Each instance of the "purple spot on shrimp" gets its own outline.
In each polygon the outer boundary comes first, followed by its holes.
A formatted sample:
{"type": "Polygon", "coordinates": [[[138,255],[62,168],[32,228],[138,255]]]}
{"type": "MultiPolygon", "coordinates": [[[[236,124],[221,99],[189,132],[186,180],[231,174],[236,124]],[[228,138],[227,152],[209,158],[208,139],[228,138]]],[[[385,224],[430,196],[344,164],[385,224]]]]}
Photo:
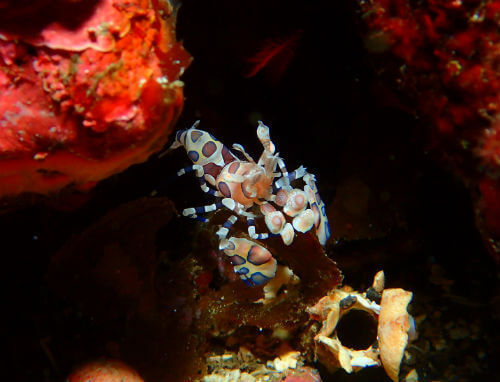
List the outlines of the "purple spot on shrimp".
{"type": "Polygon", "coordinates": [[[191,140],[194,144],[202,135],[202,132],[198,131],[199,130],[195,130],[191,132],[191,140]]]}
{"type": "Polygon", "coordinates": [[[236,249],[235,248],[235,244],[233,242],[229,241],[228,241],[225,249],[232,250],[236,249]]]}
{"type": "Polygon", "coordinates": [[[232,163],[231,163],[228,169],[228,172],[231,174],[235,174],[239,168],[240,166],[240,162],[234,162],[232,163]]]}
{"type": "Polygon", "coordinates": [[[188,154],[189,158],[194,162],[197,162],[199,158],[199,153],[195,151],[189,151],[188,154]]]}
{"type": "Polygon", "coordinates": [[[223,167],[219,166],[212,162],[207,163],[209,164],[203,165],[203,170],[205,175],[206,174],[210,175],[214,178],[217,178],[222,168],[223,167]]]}
{"type": "Polygon", "coordinates": [[[242,257],[238,255],[235,255],[231,256],[231,262],[233,266],[236,266],[241,265],[246,263],[246,260],[242,257]]]}
{"type": "Polygon", "coordinates": [[[214,154],[217,148],[216,144],[212,141],[209,141],[205,143],[202,149],[202,154],[207,158],[208,158],[214,154]]]}
{"type": "Polygon", "coordinates": [[[256,265],[261,265],[269,261],[272,257],[270,253],[265,249],[261,247],[254,245],[253,245],[248,252],[248,254],[247,258],[250,263],[256,265]]]}
{"type": "Polygon", "coordinates": [[[225,146],[223,146],[221,152],[225,165],[234,161],[237,160],[237,159],[233,153],[225,146]]]}
{"type": "Polygon", "coordinates": [[[240,268],[239,270],[235,270],[235,272],[242,275],[247,275],[245,274],[249,273],[249,269],[245,267],[240,268]]]}
{"type": "Polygon", "coordinates": [[[261,273],[259,272],[257,272],[253,274],[252,273],[251,280],[253,283],[254,284],[258,286],[258,285],[262,285],[268,282],[269,280],[269,278],[265,276],[261,273]]]}
{"type": "Polygon", "coordinates": [[[218,188],[219,190],[225,197],[230,198],[231,196],[231,192],[229,186],[224,182],[219,182],[218,184],[218,188]]]}
{"type": "Polygon", "coordinates": [[[182,136],[182,134],[187,130],[179,130],[176,134],[176,139],[179,143],[183,143],[181,142],[182,136]]]}
{"type": "Polygon", "coordinates": [[[315,195],[316,201],[319,205],[321,202],[321,198],[318,191],[317,193],[316,191],[315,195]]]}
{"type": "Polygon", "coordinates": [[[241,182],[241,189],[244,196],[248,199],[252,199],[252,197],[248,191],[246,190],[246,186],[244,181],[242,184],[241,182]]]}

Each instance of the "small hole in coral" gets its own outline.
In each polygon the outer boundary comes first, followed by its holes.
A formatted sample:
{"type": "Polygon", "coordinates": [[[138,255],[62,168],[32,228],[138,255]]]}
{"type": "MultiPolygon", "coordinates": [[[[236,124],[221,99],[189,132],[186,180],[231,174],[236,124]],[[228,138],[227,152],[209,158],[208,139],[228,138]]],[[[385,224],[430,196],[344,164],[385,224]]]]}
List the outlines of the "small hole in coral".
{"type": "Polygon", "coordinates": [[[362,350],[367,348],[375,342],[377,335],[377,325],[375,319],[367,312],[362,310],[355,309],[351,310],[342,317],[339,322],[336,329],[338,337],[341,343],[346,347],[358,350],[362,350]]]}
{"type": "Polygon", "coordinates": [[[36,172],[41,174],[45,177],[49,178],[53,178],[61,176],[63,176],[65,175],[61,172],[57,170],[47,169],[39,168],[41,169],[37,169],[36,172]]]}

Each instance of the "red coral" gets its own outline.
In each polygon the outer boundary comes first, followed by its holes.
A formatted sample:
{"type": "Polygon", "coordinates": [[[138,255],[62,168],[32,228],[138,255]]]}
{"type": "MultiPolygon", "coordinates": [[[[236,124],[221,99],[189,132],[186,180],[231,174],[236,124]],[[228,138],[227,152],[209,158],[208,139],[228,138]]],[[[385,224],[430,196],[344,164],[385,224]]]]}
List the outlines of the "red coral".
{"type": "MultiPolygon", "coordinates": [[[[403,88],[414,96],[419,112],[428,119],[432,139],[431,144],[439,156],[474,190],[478,184],[482,197],[477,199],[478,216],[489,216],[488,210],[495,210],[496,200],[500,200],[500,174],[498,120],[500,109],[500,35],[497,30],[500,17],[500,0],[429,0],[425,2],[412,2],[408,0],[379,0],[367,1],[359,0],[363,14],[363,19],[369,31],[368,47],[374,47],[380,33],[384,33],[384,41],[389,41],[384,50],[389,51],[403,63],[405,70],[396,74],[403,88]],[[495,184],[486,191],[484,184],[495,184]]],[[[498,229],[484,233],[488,238],[487,243],[500,239],[498,229]]],[[[496,252],[497,245],[491,245],[496,258],[500,260],[500,253],[496,252]]],[[[492,224],[490,216],[487,227],[496,227],[498,223],[492,224]]],[[[493,219],[500,220],[500,214],[493,219]]]]}
{"type": "Polygon", "coordinates": [[[483,141],[482,142],[480,155],[489,167],[495,167],[500,166],[500,122],[497,121],[494,125],[484,131],[483,141]]]}
{"type": "Polygon", "coordinates": [[[183,105],[182,85],[178,80],[191,58],[175,40],[173,8],[166,2],[103,0],[60,1],[51,6],[35,8],[22,4],[7,3],[7,13],[1,16],[0,41],[0,155],[2,170],[0,177],[0,196],[28,192],[44,193],[56,190],[69,184],[83,185],[98,181],[135,163],[142,162],[163,146],[183,105]]]}

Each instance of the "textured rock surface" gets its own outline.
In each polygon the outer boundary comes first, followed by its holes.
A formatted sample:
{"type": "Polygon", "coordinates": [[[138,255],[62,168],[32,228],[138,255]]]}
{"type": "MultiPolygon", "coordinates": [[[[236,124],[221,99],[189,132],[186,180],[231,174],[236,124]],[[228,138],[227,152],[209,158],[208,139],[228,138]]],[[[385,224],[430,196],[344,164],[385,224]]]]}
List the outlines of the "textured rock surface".
{"type": "Polygon", "coordinates": [[[91,186],[96,182],[137,163],[144,161],[163,146],[182,108],[183,102],[182,83],[178,80],[191,58],[175,40],[175,11],[168,2],[104,0],[100,1],[84,0],[76,2],[62,1],[30,6],[10,3],[1,18],[0,43],[0,196],[18,194],[24,192],[47,193],[71,184],[82,187],[91,186]]]}

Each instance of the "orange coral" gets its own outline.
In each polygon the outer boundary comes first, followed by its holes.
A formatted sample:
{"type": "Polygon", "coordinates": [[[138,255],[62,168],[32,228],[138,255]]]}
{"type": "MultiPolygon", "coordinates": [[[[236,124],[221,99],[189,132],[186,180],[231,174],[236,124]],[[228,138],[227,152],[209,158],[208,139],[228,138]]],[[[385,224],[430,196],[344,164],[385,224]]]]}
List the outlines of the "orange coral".
{"type": "Polygon", "coordinates": [[[115,360],[100,360],[98,361],[94,361],[83,366],[74,371],[68,378],[68,382],[84,382],[88,381],[101,382],[143,382],[143,379],[139,376],[137,372],[121,361],[115,360]]]}

